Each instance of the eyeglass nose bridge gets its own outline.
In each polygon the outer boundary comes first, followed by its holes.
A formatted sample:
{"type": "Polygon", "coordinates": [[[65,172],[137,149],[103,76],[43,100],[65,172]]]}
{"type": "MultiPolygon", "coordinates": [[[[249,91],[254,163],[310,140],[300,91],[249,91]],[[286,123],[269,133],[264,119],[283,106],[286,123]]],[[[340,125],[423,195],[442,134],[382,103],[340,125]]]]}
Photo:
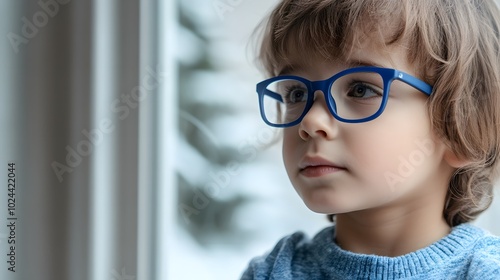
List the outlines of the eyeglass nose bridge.
{"type": "Polygon", "coordinates": [[[324,80],[316,81],[310,81],[310,88],[311,96],[310,103],[304,114],[304,117],[311,108],[314,102],[316,93],[317,91],[321,91],[323,93],[327,107],[331,115],[337,120],[341,121],[341,118],[336,114],[337,109],[337,105],[330,91],[331,84],[333,83],[332,78],[324,80]]]}

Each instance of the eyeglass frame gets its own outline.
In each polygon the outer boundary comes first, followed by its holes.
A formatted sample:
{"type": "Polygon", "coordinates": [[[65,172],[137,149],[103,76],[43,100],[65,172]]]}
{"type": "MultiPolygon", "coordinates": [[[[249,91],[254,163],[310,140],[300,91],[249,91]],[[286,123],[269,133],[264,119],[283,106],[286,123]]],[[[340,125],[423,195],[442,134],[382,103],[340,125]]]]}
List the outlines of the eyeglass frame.
{"type": "Polygon", "coordinates": [[[288,75],[278,76],[264,80],[256,85],[256,89],[259,99],[260,114],[266,124],[273,127],[283,128],[295,126],[300,123],[310,110],[314,102],[315,97],[315,93],[318,89],[324,94],[326,103],[329,110],[333,117],[339,121],[347,123],[358,123],[367,122],[375,119],[381,115],[386,107],[391,85],[394,80],[399,80],[409,85],[430,97],[433,89],[432,86],[422,80],[402,71],[390,68],[377,67],[373,66],[363,66],[346,69],[325,80],[311,81],[300,76],[288,75]],[[337,79],[346,75],[361,72],[379,73],[383,80],[383,94],[380,108],[371,116],[360,119],[346,119],[337,115],[336,111],[336,104],[330,91],[333,84],[337,79]],[[296,80],[302,82],[312,94],[308,94],[306,104],[303,113],[293,122],[281,124],[275,124],[270,122],[267,118],[264,111],[264,98],[266,95],[280,102],[283,102],[281,95],[275,93],[267,89],[270,84],[280,80],[296,80]]]}

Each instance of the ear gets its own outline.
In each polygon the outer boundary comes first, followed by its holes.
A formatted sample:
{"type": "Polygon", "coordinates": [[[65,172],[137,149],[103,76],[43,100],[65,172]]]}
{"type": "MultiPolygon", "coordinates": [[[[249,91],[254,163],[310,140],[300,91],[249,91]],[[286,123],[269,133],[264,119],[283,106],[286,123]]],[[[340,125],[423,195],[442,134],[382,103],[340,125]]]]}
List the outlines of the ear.
{"type": "Polygon", "coordinates": [[[450,148],[446,148],[446,150],[444,154],[444,159],[447,163],[450,166],[454,168],[461,168],[471,163],[471,161],[460,157],[455,154],[450,148]]]}

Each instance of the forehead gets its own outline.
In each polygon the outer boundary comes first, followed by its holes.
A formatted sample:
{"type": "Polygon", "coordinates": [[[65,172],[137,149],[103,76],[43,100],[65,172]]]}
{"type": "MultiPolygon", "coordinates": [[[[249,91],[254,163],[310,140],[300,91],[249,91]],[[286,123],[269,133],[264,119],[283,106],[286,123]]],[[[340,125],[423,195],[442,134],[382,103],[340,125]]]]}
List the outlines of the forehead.
{"type": "Polygon", "coordinates": [[[295,74],[302,72],[306,69],[325,69],[324,65],[331,65],[328,68],[342,70],[348,68],[363,66],[374,66],[388,68],[393,68],[413,74],[409,66],[407,48],[401,44],[385,45],[382,40],[364,36],[361,31],[360,37],[352,37],[355,39],[348,45],[346,44],[344,49],[331,48],[327,54],[324,50],[317,50],[310,47],[301,49],[293,37],[289,38],[288,48],[286,54],[286,59],[283,59],[281,63],[276,70],[278,75],[295,74]]]}

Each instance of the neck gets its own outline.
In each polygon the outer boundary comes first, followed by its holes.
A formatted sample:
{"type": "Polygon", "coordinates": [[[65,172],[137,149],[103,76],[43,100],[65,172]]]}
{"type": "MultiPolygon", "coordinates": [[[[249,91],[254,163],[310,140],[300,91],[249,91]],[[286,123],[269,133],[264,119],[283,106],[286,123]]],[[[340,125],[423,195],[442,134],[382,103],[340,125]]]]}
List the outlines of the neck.
{"type": "Polygon", "coordinates": [[[450,228],[444,219],[442,214],[443,204],[438,203],[438,205],[425,207],[421,207],[421,203],[410,203],[403,206],[395,206],[382,209],[372,209],[336,215],[336,241],[341,248],[355,253],[394,257],[406,254],[428,246],[442,238],[450,232],[450,228]]]}

